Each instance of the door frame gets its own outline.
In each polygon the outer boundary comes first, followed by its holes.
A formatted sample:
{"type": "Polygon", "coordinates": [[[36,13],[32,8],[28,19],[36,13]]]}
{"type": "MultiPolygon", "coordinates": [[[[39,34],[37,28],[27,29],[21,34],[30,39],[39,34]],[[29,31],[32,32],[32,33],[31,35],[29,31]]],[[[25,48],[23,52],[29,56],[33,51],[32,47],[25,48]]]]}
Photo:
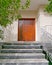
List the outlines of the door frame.
{"type": "MultiPolygon", "coordinates": [[[[35,18],[21,18],[19,19],[18,20],[18,31],[19,31],[19,20],[34,20],[35,28],[35,42],[36,40],[36,23],[35,18]]],[[[17,37],[18,35],[17,39],[19,42],[18,38],[19,40],[19,35],[18,34],[20,33],[18,32],[17,37]]],[[[24,42],[25,42],[25,41],[24,40],[24,42]]]]}

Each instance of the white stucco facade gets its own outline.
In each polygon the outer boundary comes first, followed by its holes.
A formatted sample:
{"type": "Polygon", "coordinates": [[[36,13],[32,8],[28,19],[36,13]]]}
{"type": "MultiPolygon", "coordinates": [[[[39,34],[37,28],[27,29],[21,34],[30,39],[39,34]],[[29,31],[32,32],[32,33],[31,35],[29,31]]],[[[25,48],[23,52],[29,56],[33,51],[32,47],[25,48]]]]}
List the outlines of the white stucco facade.
{"type": "Polygon", "coordinates": [[[17,41],[18,37],[17,34],[18,36],[18,20],[16,21],[14,21],[13,24],[7,26],[4,31],[4,41],[9,41],[7,42],[13,41],[17,41]]]}
{"type": "MultiPolygon", "coordinates": [[[[35,12],[36,11],[22,11],[20,12],[22,16],[22,18],[35,18],[36,20],[35,19],[36,25],[36,41],[41,41],[41,40],[43,33],[42,29],[43,29],[50,33],[51,33],[52,33],[52,31],[51,32],[50,31],[50,29],[52,30],[52,28],[52,26],[51,27],[51,28],[46,26],[49,26],[52,25],[52,17],[52,16],[51,16],[44,12],[42,8],[40,8],[39,11],[35,12]],[[48,30],[48,28],[49,28],[49,29],[48,30]]],[[[13,24],[9,25],[4,31],[4,41],[9,41],[7,42],[12,41],[18,41],[18,20],[16,21],[14,21],[13,24]]]]}
{"type": "MultiPolygon", "coordinates": [[[[4,41],[10,42],[11,41],[18,41],[18,20],[17,20],[13,22],[13,24],[7,26],[4,32],[4,41]]],[[[22,18],[36,18],[37,14],[37,12],[33,11],[20,11],[20,12],[22,16],[22,18]]]]}
{"type": "MultiPolygon", "coordinates": [[[[41,41],[42,36],[45,31],[50,34],[52,35],[52,15],[47,14],[49,13],[43,12],[45,11],[41,8],[39,11],[39,12],[38,16],[39,14],[38,18],[37,27],[37,33],[38,31],[37,36],[37,40],[40,41],[41,41]]],[[[44,40],[46,40],[45,38],[44,40]]],[[[44,37],[44,36],[43,35],[43,37],[44,37]]]]}

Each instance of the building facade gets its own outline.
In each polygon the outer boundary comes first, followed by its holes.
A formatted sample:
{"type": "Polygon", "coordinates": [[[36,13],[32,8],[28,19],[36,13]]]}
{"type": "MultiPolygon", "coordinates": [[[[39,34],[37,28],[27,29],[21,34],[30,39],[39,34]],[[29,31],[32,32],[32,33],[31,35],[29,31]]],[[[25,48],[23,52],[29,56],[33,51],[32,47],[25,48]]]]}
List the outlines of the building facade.
{"type": "MultiPolygon", "coordinates": [[[[33,41],[44,41],[42,40],[46,41],[48,39],[44,39],[47,37],[46,34],[47,33],[48,34],[49,32],[52,36],[52,16],[51,16],[45,12],[44,13],[44,8],[42,7],[40,7],[37,11],[33,10],[29,11],[31,10],[21,11],[20,12],[22,16],[22,20],[23,18],[26,19],[31,19],[29,20],[34,19],[35,19],[35,29],[34,27],[35,31],[34,29],[35,33],[35,40],[33,41]],[[44,34],[45,34],[45,35],[44,36],[44,34]]],[[[7,41],[20,41],[18,39],[19,37],[18,32],[19,34],[19,29],[18,31],[19,27],[19,20],[17,18],[17,20],[13,22],[13,24],[7,26],[7,27],[4,32],[4,40],[7,41]]],[[[30,30],[29,34],[31,32],[30,30]]],[[[24,41],[23,39],[22,41],[24,41]]],[[[21,20],[21,22],[22,22],[22,21],[21,20]]],[[[28,27],[27,28],[28,30],[28,27]]],[[[24,28],[24,30],[25,30],[25,29],[24,28]]],[[[32,29],[31,28],[31,30],[32,30],[32,29]]],[[[26,41],[27,41],[27,40],[26,39],[26,41]]],[[[30,39],[30,41],[31,41],[31,40],[30,39]]]]}

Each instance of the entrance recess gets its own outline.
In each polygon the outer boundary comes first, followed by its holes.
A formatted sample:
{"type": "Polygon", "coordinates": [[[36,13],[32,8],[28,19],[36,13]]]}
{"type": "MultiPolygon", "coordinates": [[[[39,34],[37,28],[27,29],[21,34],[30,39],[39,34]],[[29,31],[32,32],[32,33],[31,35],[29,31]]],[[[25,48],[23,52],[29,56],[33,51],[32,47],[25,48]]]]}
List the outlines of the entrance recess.
{"type": "Polygon", "coordinates": [[[31,18],[33,19],[20,19],[18,22],[18,41],[35,41],[35,19],[31,18]]]}

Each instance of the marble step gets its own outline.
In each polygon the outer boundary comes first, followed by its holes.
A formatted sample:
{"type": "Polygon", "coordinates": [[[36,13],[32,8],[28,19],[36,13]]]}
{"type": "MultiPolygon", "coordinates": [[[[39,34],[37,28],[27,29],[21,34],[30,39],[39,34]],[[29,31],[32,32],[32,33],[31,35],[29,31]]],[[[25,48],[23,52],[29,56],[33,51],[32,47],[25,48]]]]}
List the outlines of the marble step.
{"type": "Polygon", "coordinates": [[[0,65],[48,65],[49,62],[45,59],[0,59],[0,65]]]}
{"type": "Polygon", "coordinates": [[[35,48],[36,49],[40,49],[41,47],[41,45],[3,45],[2,48],[8,49],[12,48],[10,49],[31,49],[35,48]]]}
{"type": "Polygon", "coordinates": [[[3,53],[42,53],[43,50],[41,49],[1,49],[0,52],[3,53]]]}
{"type": "Polygon", "coordinates": [[[5,54],[1,53],[0,54],[0,59],[44,59],[45,57],[46,56],[42,53],[37,53],[39,54],[35,53],[3,53],[5,54]]]}
{"type": "Polygon", "coordinates": [[[37,42],[39,43],[35,42],[6,42],[2,44],[7,45],[40,45],[42,43],[37,42]]]}

